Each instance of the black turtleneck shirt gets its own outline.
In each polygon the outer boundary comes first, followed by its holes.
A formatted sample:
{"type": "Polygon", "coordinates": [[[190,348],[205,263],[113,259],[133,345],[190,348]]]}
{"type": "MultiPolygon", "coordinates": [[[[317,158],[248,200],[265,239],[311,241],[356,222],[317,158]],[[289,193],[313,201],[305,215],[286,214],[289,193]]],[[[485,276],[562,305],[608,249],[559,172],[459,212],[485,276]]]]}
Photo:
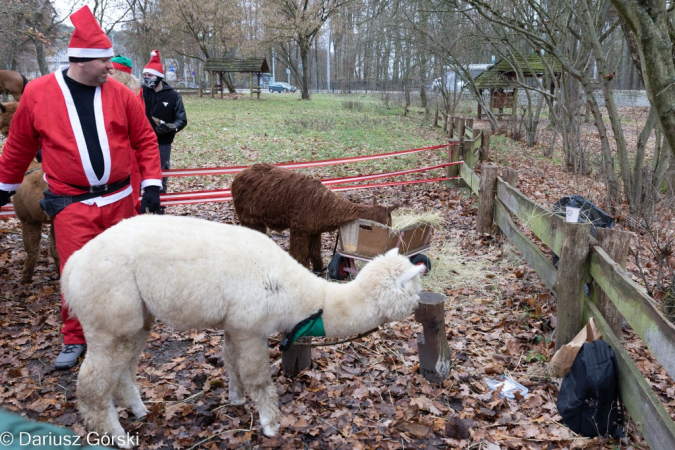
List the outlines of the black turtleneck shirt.
{"type": "Polygon", "coordinates": [[[94,98],[97,87],[87,86],[80,83],[67,76],[67,69],[63,71],[64,79],[70,91],[78,114],[85,140],[90,160],[96,176],[101,179],[104,173],[104,164],[103,153],[97,132],[94,105],[94,98]]]}

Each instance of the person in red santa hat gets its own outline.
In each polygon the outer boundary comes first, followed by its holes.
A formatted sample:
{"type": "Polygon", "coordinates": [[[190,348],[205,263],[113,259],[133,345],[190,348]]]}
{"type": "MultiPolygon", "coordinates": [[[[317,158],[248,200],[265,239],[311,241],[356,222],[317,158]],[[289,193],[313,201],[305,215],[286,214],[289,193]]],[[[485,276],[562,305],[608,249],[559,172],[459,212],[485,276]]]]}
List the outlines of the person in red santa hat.
{"type": "MultiPolygon", "coordinates": [[[[170,169],[170,158],[172,143],[176,134],[187,126],[187,118],[180,94],[164,81],[164,70],[160,59],[159,50],[152,50],[150,60],[143,70],[143,82],[142,95],[145,105],[146,115],[157,136],[159,146],[161,165],[162,170],[170,169]]],[[[163,184],[161,192],[166,192],[166,184],[167,178],[163,178],[163,184]]]]}
{"type": "MultiPolygon", "coordinates": [[[[25,172],[38,150],[42,148],[43,168],[48,186],[41,204],[46,213],[54,219],[57,251],[61,257],[61,271],[71,255],[100,233],[124,219],[135,215],[130,178],[132,150],[138,159],[143,191],[142,210],[157,211],[160,206],[161,171],[156,137],[145,116],[142,106],[133,92],[115,80],[108,80],[113,52],[112,45],[87,6],[69,16],[75,28],[68,47],[69,65],[35,80],[28,85],[13,119],[12,126],[0,158],[0,206],[6,204],[22,180],[25,172]]],[[[56,369],[67,369],[76,365],[86,346],[83,330],[78,321],[70,315],[66,304],[62,304],[64,347],[56,359],[56,369]]]]}

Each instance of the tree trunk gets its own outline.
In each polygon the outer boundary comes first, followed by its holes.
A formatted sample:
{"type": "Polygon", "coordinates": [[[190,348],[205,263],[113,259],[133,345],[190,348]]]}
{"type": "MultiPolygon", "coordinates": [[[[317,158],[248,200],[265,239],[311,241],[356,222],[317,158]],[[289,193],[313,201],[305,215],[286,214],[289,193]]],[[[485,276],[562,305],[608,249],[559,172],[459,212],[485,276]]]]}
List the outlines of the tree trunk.
{"type": "Polygon", "coordinates": [[[36,49],[36,53],[37,59],[38,64],[41,75],[46,75],[50,73],[44,49],[44,43],[38,39],[34,39],[33,41],[36,49]]]}
{"type": "Polygon", "coordinates": [[[299,43],[300,55],[301,62],[302,66],[302,70],[301,91],[303,100],[310,100],[309,89],[309,77],[308,58],[310,43],[308,40],[304,40],[299,43]]]}
{"type": "Polygon", "coordinates": [[[673,57],[673,34],[666,9],[666,3],[654,0],[639,1],[631,0],[611,0],[614,6],[623,20],[634,34],[639,50],[644,84],[652,107],[656,108],[661,128],[669,144],[671,152],[675,152],[675,111],[672,107],[675,103],[675,63],[673,57]]]}

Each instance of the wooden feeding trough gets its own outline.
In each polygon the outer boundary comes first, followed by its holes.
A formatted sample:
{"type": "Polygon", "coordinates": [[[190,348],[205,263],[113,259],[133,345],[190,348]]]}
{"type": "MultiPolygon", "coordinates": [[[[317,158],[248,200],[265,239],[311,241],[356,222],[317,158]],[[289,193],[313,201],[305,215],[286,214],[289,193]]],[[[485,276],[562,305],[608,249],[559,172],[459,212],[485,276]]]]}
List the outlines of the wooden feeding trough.
{"type": "Polygon", "coordinates": [[[359,273],[355,264],[356,260],[367,261],[394,248],[399,248],[399,253],[409,258],[413,264],[424,264],[427,268],[427,272],[432,268],[429,258],[422,253],[430,248],[429,242],[433,234],[433,226],[426,224],[412,225],[400,230],[394,230],[387,226],[373,221],[362,219],[357,219],[340,226],[337,249],[328,267],[329,277],[338,280],[343,280],[351,274],[359,273]]]}

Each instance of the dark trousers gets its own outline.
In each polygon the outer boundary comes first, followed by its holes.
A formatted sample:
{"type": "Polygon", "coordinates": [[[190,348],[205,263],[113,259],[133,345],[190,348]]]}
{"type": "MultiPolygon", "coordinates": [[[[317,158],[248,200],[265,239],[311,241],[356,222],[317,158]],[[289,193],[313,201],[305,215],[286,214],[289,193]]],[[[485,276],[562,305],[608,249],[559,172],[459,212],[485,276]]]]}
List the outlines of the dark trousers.
{"type": "MultiPolygon", "coordinates": [[[[171,144],[159,144],[160,158],[161,166],[161,170],[170,169],[171,165],[170,164],[171,144]]],[[[167,193],[167,183],[168,177],[162,177],[162,187],[160,191],[162,193],[167,193]]]]}

